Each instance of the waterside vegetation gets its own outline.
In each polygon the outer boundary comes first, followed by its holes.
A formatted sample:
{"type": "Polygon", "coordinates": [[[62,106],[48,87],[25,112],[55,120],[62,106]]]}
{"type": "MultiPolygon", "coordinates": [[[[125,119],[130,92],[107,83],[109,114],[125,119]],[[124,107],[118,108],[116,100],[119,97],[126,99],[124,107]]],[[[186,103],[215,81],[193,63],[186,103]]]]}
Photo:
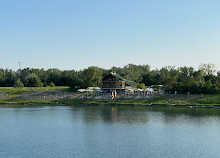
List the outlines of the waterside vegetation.
{"type": "Polygon", "coordinates": [[[79,99],[81,94],[74,92],[68,87],[32,87],[24,88],[4,87],[0,87],[0,103],[3,104],[7,103],[8,104],[42,104],[65,105],[109,105],[118,106],[122,105],[145,106],[196,106],[200,107],[207,106],[220,107],[220,94],[209,94],[203,95],[199,94],[195,95],[177,94],[169,94],[155,95],[154,97],[146,98],[142,98],[136,99],[132,98],[128,99],[128,98],[117,97],[110,101],[106,99],[95,98],[85,99],[87,98],[79,99]]]}
{"type": "Polygon", "coordinates": [[[163,95],[159,95],[152,98],[144,99],[117,99],[111,100],[111,101],[99,99],[65,99],[59,100],[59,103],[70,105],[77,105],[81,104],[88,105],[111,105],[118,106],[122,105],[137,106],[187,106],[202,107],[206,106],[207,107],[220,107],[220,95],[191,95],[189,96],[181,94],[177,95],[171,94],[167,94],[163,95]]]}

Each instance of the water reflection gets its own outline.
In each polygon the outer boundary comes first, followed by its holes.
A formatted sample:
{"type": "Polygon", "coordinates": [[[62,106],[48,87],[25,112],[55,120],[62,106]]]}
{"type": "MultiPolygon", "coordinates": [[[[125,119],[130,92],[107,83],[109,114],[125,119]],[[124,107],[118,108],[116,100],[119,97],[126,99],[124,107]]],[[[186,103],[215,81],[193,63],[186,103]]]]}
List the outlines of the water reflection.
{"type": "MultiPolygon", "coordinates": [[[[15,114],[21,112],[25,110],[29,111],[34,111],[42,109],[48,109],[50,112],[47,114],[55,114],[50,110],[59,110],[63,109],[66,110],[71,111],[71,116],[73,121],[76,122],[80,120],[86,123],[93,123],[93,124],[102,122],[105,123],[110,123],[114,124],[119,123],[126,124],[124,123],[131,124],[146,124],[150,121],[151,122],[155,122],[162,121],[167,124],[174,124],[180,122],[178,121],[183,121],[187,122],[188,121],[192,123],[200,124],[204,123],[204,117],[209,117],[214,116],[220,119],[220,109],[208,108],[197,108],[189,109],[191,108],[173,107],[145,107],[131,106],[133,107],[125,106],[116,107],[108,106],[41,106],[19,105],[13,105],[5,104],[0,106],[0,110],[5,109],[12,108],[15,114]]],[[[60,113],[56,113],[56,115],[58,114],[60,113]]]]}
{"type": "Polygon", "coordinates": [[[82,113],[83,117],[83,120],[87,123],[97,123],[101,122],[108,123],[145,123],[148,121],[147,114],[148,113],[143,114],[142,111],[137,109],[135,110],[132,108],[127,108],[109,107],[73,107],[72,109],[73,115],[74,122],[76,118],[76,112],[78,112],[82,113]],[[80,111],[75,111],[75,109],[80,109],[80,111]]]}
{"type": "Polygon", "coordinates": [[[162,121],[167,124],[174,124],[179,122],[177,121],[189,121],[193,122],[197,124],[204,122],[204,117],[213,116],[215,116],[220,117],[220,109],[202,109],[204,108],[198,109],[181,108],[167,107],[126,107],[122,107],[100,106],[102,107],[96,106],[80,106],[74,107],[73,105],[72,109],[73,115],[73,119],[76,119],[76,113],[81,113],[83,118],[84,122],[89,123],[97,123],[102,122],[107,123],[111,123],[115,124],[116,123],[141,124],[145,124],[149,122],[150,121],[162,121]]]}

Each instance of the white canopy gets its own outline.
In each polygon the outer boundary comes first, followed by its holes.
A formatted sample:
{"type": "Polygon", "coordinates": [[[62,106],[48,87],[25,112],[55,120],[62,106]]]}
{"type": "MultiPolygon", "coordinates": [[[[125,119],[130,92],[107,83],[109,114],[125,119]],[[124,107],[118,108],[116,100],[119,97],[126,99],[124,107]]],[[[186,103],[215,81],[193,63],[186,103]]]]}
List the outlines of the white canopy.
{"type": "Polygon", "coordinates": [[[134,90],[130,89],[126,89],[126,91],[134,92],[134,90]]]}
{"type": "Polygon", "coordinates": [[[143,89],[137,89],[137,91],[141,91],[142,93],[143,89]]]}
{"type": "Polygon", "coordinates": [[[145,91],[149,92],[153,92],[155,91],[151,88],[146,88],[145,91]]]}
{"type": "Polygon", "coordinates": [[[81,93],[88,91],[85,89],[78,89],[77,91],[81,93]]]}
{"type": "Polygon", "coordinates": [[[95,90],[88,88],[85,90],[88,92],[93,92],[95,90]]]}
{"type": "Polygon", "coordinates": [[[100,90],[102,88],[98,87],[95,87],[92,89],[96,90],[100,90]]]}

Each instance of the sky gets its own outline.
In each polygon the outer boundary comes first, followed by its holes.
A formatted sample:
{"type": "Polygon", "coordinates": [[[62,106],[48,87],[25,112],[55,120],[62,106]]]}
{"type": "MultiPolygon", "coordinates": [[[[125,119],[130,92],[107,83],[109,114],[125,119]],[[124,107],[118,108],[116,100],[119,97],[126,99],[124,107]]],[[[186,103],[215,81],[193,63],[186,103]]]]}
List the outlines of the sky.
{"type": "Polygon", "coordinates": [[[141,65],[146,64],[150,65],[152,69],[159,68],[166,66],[191,66],[197,68],[202,63],[214,63],[220,69],[220,9],[220,0],[183,0],[179,1],[175,0],[30,0],[0,0],[0,68],[6,68],[16,70],[19,68],[18,62],[21,61],[21,67],[40,68],[58,68],[62,70],[80,70],[92,66],[96,66],[108,69],[114,66],[121,67],[130,63],[141,65]]]}

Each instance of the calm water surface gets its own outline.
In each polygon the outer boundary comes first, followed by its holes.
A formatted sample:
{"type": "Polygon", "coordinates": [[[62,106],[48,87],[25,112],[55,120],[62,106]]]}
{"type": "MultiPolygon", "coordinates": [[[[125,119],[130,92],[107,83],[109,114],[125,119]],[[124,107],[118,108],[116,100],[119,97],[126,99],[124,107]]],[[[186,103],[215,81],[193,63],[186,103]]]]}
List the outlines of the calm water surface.
{"type": "Polygon", "coordinates": [[[29,158],[49,157],[53,158],[57,157],[102,158],[114,158],[118,157],[139,158],[146,157],[153,158],[162,157],[173,158],[182,157],[215,158],[220,157],[220,109],[197,109],[175,108],[123,107],[99,107],[65,106],[21,107],[0,106],[0,157],[5,158],[9,157],[20,158],[26,157],[29,158]]]}

